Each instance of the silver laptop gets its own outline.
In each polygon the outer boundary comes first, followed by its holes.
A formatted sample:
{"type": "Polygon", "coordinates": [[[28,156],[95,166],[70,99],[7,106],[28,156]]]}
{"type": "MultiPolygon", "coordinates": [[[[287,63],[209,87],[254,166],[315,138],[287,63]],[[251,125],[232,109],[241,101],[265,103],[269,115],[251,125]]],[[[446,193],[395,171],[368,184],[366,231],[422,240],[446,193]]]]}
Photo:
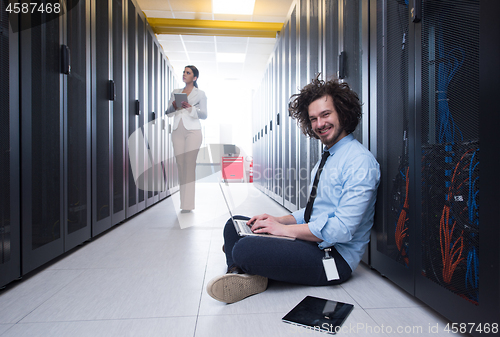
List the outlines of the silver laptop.
{"type": "Polygon", "coordinates": [[[220,188],[229,213],[235,227],[236,232],[240,236],[259,236],[280,239],[295,240],[295,238],[283,236],[279,236],[268,234],[259,234],[251,232],[251,227],[247,225],[247,220],[243,220],[233,219],[232,208],[230,204],[230,201],[232,206],[232,197],[227,183],[219,183],[220,188]]]}

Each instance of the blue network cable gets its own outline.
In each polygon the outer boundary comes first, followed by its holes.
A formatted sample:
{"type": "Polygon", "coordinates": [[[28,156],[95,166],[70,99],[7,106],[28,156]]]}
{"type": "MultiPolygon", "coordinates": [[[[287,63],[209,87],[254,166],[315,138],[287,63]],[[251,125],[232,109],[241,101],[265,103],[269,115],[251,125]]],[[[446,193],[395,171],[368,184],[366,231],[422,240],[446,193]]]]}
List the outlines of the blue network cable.
{"type": "Polygon", "coordinates": [[[467,268],[465,282],[466,289],[469,289],[470,286],[474,292],[472,300],[478,301],[478,286],[479,281],[478,270],[478,258],[476,248],[472,247],[469,252],[467,258],[467,268]]]}
{"type": "MultiPolygon", "coordinates": [[[[475,164],[474,161],[479,150],[478,148],[473,154],[470,161],[469,170],[469,196],[468,205],[469,221],[472,226],[479,226],[479,219],[475,216],[478,210],[477,197],[479,190],[475,191],[479,177],[476,177],[473,181],[473,174],[479,164],[478,160],[475,164]]],[[[476,247],[472,246],[468,253],[467,260],[467,266],[465,284],[466,289],[472,288],[474,292],[473,300],[478,301],[478,287],[479,277],[478,272],[479,262],[477,254],[476,247]]],[[[476,234],[471,232],[471,236],[474,238],[476,234]]]]}
{"type": "Polygon", "coordinates": [[[462,65],[465,57],[463,49],[459,48],[454,48],[446,53],[443,41],[442,33],[440,33],[438,39],[438,50],[439,60],[437,82],[438,116],[440,124],[438,139],[440,143],[453,143],[455,140],[455,129],[460,133],[460,140],[463,140],[463,135],[456,125],[449,109],[447,94],[448,88],[451,81],[456,73],[462,65]],[[459,60],[457,57],[457,52],[461,57],[459,60]]]}
{"type": "Polygon", "coordinates": [[[480,150],[476,150],[473,154],[470,162],[469,175],[469,203],[468,207],[469,215],[469,219],[470,223],[478,226],[479,224],[478,218],[474,219],[475,214],[478,209],[477,201],[477,197],[479,190],[474,192],[479,176],[472,181],[473,173],[479,164],[479,160],[475,164],[473,163],[476,153],[480,150]]]}

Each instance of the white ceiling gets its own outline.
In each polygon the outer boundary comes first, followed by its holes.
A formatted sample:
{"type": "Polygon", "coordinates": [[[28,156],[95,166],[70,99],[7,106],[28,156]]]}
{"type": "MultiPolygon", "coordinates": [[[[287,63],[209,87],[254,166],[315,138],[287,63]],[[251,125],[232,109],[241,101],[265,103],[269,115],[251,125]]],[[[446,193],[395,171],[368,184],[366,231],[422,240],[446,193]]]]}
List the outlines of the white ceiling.
{"type": "MultiPolygon", "coordinates": [[[[256,88],[260,83],[276,41],[274,38],[225,37],[217,36],[173,35],[161,34],[157,37],[165,52],[179,79],[185,66],[189,64],[195,65],[200,71],[199,83],[205,85],[213,81],[207,82],[206,79],[218,79],[218,81],[242,81],[251,88],[256,88]],[[216,53],[245,53],[245,61],[241,63],[217,62],[216,53]]],[[[230,15],[212,14],[212,0],[137,0],[138,5],[148,18],[161,18],[213,20],[262,22],[278,22],[283,23],[286,19],[290,7],[294,0],[256,0],[253,15],[230,15]]]]}

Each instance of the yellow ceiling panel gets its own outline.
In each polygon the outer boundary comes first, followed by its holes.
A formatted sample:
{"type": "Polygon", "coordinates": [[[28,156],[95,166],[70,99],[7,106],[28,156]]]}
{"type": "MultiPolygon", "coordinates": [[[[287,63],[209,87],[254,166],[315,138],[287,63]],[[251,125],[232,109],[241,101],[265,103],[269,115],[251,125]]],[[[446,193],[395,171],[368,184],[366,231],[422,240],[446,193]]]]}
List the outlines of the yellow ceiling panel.
{"type": "Polygon", "coordinates": [[[177,19],[155,18],[147,18],[148,22],[156,34],[169,34],[192,35],[226,36],[245,37],[252,37],[275,38],[277,33],[280,31],[283,25],[282,23],[239,21],[202,20],[177,19]]]}

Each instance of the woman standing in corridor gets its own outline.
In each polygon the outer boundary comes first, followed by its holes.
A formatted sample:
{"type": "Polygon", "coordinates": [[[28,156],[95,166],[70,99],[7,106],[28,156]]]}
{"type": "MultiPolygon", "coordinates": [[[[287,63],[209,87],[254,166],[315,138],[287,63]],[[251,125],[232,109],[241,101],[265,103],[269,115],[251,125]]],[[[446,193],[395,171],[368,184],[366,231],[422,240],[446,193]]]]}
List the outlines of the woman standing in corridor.
{"type": "Polygon", "coordinates": [[[198,89],[197,80],[199,76],[199,71],[194,65],[187,65],[183,72],[183,81],[185,84],[185,88],[174,89],[170,98],[169,106],[166,112],[169,117],[174,117],[172,137],[173,145],[178,169],[180,189],[180,207],[183,212],[191,212],[195,207],[195,195],[196,163],[197,157],[202,141],[201,125],[200,119],[207,119],[207,99],[204,91],[198,89]],[[187,94],[187,101],[183,101],[181,106],[177,106],[175,99],[175,93],[183,93],[187,94]]]}

